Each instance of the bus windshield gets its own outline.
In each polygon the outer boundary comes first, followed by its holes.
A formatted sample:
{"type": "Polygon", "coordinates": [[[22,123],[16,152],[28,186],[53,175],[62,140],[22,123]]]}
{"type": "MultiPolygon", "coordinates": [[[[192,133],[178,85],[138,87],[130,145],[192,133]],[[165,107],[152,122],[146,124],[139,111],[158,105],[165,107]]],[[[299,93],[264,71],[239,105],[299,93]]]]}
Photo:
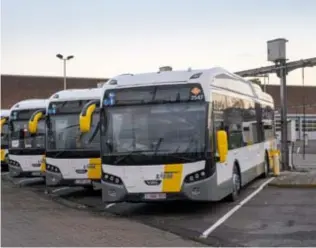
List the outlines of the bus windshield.
{"type": "Polygon", "coordinates": [[[8,147],[9,143],[9,131],[8,124],[6,123],[2,126],[1,133],[1,148],[3,148],[4,149],[8,147]]]}
{"type": "Polygon", "coordinates": [[[164,162],[168,163],[170,157],[178,157],[187,158],[187,161],[192,161],[201,160],[205,150],[206,112],[206,102],[182,102],[180,103],[148,104],[136,105],[114,106],[106,109],[104,118],[106,118],[104,135],[102,137],[103,158],[110,164],[137,164],[148,163],[152,164],[161,163],[156,159],[166,156],[164,162]],[[137,157],[142,156],[142,161],[135,162],[135,159],[129,159],[135,155],[137,157]]]}
{"type": "Polygon", "coordinates": [[[92,124],[90,132],[82,134],[79,128],[79,113],[73,113],[69,114],[62,114],[50,115],[48,119],[47,132],[47,151],[58,150],[79,150],[83,149],[94,150],[100,150],[99,117],[99,113],[94,113],[93,118],[92,124]]]}
{"type": "Polygon", "coordinates": [[[11,133],[11,140],[9,148],[12,149],[44,149],[45,147],[45,121],[41,119],[38,123],[37,133],[35,134],[30,134],[28,131],[28,120],[13,120],[12,123],[12,127],[13,129],[11,133]]]}

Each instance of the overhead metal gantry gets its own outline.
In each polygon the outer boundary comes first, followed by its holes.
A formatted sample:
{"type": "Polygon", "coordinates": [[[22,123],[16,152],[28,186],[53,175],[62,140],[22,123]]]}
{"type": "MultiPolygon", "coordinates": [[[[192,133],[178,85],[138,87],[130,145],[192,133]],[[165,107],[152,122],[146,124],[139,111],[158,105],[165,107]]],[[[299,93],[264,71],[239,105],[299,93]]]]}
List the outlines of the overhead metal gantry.
{"type": "MultiPolygon", "coordinates": [[[[261,67],[253,69],[252,69],[236,72],[234,73],[242,77],[251,77],[262,76],[271,73],[278,73],[279,69],[280,69],[280,65],[275,65],[271,66],[261,67]]],[[[307,67],[311,67],[316,66],[316,57],[312,58],[306,59],[286,63],[286,71],[287,73],[296,69],[307,67]]]]}
{"type": "MultiPolygon", "coordinates": [[[[265,77],[269,74],[274,73],[280,78],[280,94],[281,104],[280,108],[281,122],[281,153],[282,169],[289,168],[289,154],[287,124],[287,100],[286,81],[286,77],[288,73],[296,69],[308,67],[312,67],[316,66],[316,57],[290,62],[286,62],[285,47],[285,43],[288,41],[284,39],[277,39],[266,42],[268,43],[268,61],[274,62],[274,65],[241,71],[234,73],[242,77],[265,77]]],[[[304,106],[304,117],[305,113],[306,106],[304,106]]],[[[304,70],[302,70],[302,74],[304,75],[304,70]]]]}

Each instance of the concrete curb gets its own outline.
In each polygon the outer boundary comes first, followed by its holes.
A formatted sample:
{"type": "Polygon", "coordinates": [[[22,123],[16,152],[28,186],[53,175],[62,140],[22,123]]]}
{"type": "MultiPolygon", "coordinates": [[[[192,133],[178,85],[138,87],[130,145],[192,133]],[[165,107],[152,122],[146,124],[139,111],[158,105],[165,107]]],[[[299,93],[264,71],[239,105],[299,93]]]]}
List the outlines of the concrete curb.
{"type": "Polygon", "coordinates": [[[311,184],[289,184],[291,183],[280,184],[271,182],[271,183],[268,184],[268,186],[282,188],[296,188],[300,189],[307,188],[316,188],[316,184],[315,183],[311,184]]]}

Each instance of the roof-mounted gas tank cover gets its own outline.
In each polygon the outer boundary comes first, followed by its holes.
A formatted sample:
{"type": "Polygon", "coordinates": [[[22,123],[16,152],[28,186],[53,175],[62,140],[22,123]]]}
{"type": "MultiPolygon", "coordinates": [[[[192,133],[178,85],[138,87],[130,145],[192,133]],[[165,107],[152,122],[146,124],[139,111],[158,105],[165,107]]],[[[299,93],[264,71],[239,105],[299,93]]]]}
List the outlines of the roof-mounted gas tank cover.
{"type": "Polygon", "coordinates": [[[170,71],[172,71],[172,67],[170,66],[163,66],[159,68],[159,72],[170,71]]]}
{"type": "Polygon", "coordinates": [[[106,84],[111,85],[117,85],[118,83],[119,82],[115,79],[112,79],[106,84]]]}

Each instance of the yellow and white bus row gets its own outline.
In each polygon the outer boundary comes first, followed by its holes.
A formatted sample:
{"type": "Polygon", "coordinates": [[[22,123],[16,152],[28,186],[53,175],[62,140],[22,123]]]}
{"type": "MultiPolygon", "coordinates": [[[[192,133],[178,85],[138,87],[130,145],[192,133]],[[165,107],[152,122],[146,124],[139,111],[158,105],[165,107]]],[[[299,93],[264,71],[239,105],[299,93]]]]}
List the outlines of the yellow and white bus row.
{"type": "Polygon", "coordinates": [[[236,200],[242,187],[259,176],[268,176],[270,167],[269,154],[276,149],[274,118],[274,103],[272,97],[250,82],[219,67],[201,70],[174,71],[169,67],[164,67],[156,72],[137,74],[125,74],[114,77],[98,88],[88,89],[74,89],[59,91],[47,99],[32,99],[18,102],[9,111],[1,110],[1,166],[8,165],[9,172],[12,177],[44,176],[47,186],[72,186],[96,187],[102,190],[102,198],[104,202],[137,202],[179,200],[216,201],[226,197],[236,200]]]}

